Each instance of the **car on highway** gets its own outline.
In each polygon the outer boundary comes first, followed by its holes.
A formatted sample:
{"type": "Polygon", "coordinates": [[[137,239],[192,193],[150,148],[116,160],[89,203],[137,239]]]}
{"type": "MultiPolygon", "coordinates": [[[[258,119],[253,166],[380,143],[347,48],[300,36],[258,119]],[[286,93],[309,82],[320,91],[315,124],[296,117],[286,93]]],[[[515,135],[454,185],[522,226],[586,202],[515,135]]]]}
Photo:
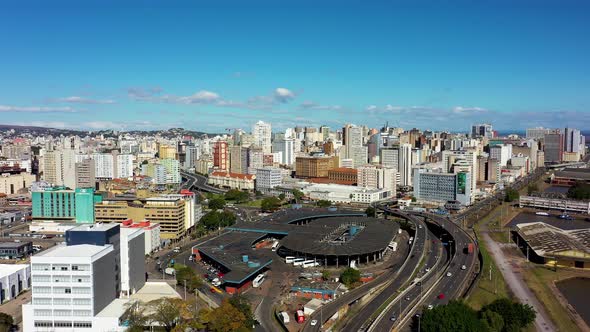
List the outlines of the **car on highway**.
{"type": "Polygon", "coordinates": [[[446,276],[449,277],[453,276],[452,275],[452,273],[451,272],[447,272],[446,276]]]}
{"type": "Polygon", "coordinates": [[[426,269],[425,267],[425,272],[429,272],[430,270],[431,269],[427,267],[426,269]]]}
{"type": "Polygon", "coordinates": [[[173,250],[174,253],[179,253],[180,251],[180,247],[175,247],[173,250]]]}
{"type": "Polygon", "coordinates": [[[161,261],[159,260],[157,260],[156,263],[157,265],[161,265],[161,261]]]}
{"type": "Polygon", "coordinates": [[[437,297],[439,299],[444,299],[445,297],[444,293],[440,293],[437,297]]]}
{"type": "Polygon", "coordinates": [[[464,265],[462,265],[461,268],[461,270],[466,270],[466,266],[464,265]]]}
{"type": "Polygon", "coordinates": [[[410,299],[410,296],[406,296],[405,299],[405,300],[410,301],[411,297],[410,299]]]}
{"type": "Polygon", "coordinates": [[[317,320],[312,320],[311,322],[311,326],[313,326],[317,325],[317,320]]]}
{"type": "Polygon", "coordinates": [[[432,310],[434,306],[431,304],[430,303],[427,307],[428,310],[432,310]]]}

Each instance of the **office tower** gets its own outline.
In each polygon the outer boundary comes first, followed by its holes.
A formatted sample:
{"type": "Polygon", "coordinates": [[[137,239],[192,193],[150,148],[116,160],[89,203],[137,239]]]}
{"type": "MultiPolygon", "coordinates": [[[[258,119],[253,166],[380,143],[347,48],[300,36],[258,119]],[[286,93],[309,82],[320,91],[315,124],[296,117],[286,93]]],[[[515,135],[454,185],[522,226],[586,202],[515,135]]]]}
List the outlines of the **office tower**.
{"type": "Polygon", "coordinates": [[[353,160],[353,167],[355,168],[359,167],[368,163],[368,147],[366,146],[353,146],[348,149],[348,151],[352,154],[348,157],[353,160]]]}
{"type": "Polygon", "coordinates": [[[414,195],[418,200],[426,202],[445,203],[449,201],[457,201],[466,206],[471,204],[471,181],[469,173],[462,172],[455,174],[451,173],[437,172],[430,170],[419,168],[415,168],[413,174],[413,183],[414,195]]]}
{"type": "Polygon", "coordinates": [[[507,166],[509,160],[511,159],[512,155],[512,145],[510,144],[503,144],[501,145],[495,145],[490,147],[490,158],[499,160],[501,166],[503,167],[507,166]]]}
{"type": "Polygon", "coordinates": [[[95,188],[96,184],[95,168],[95,161],[92,159],[86,159],[80,162],[76,162],[75,167],[75,182],[76,180],[75,188],[95,188]]]}
{"type": "Polygon", "coordinates": [[[412,144],[401,144],[399,148],[398,161],[398,166],[397,170],[400,174],[400,185],[405,186],[412,186],[412,167],[413,163],[412,156],[412,144]]]}
{"type": "Polygon", "coordinates": [[[493,132],[492,125],[490,124],[475,124],[477,125],[472,125],[471,130],[471,137],[473,138],[480,137],[489,138],[493,138],[493,132]]]}
{"type": "Polygon", "coordinates": [[[334,146],[334,142],[332,141],[328,141],[324,143],[323,142],[322,148],[323,152],[327,155],[331,155],[334,154],[335,151],[334,146]]]}
{"type": "Polygon", "coordinates": [[[357,179],[357,185],[360,187],[365,187],[375,189],[388,189],[392,191],[395,196],[396,189],[396,176],[397,172],[393,168],[378,167],[373,165],[361,166],[363,167],[358,168],[357,179]]]}
{"type": "Polygon", "coordinates": [[[281,138],[274,141],[272,151],[275,152],[282,152],[282,157],[281,164],[289,166],[293,165],[294,161],[295,151],[295,139],[286,137],[287,138],[281,138]]]}
{"type": "Polygon", "coordinates": [[[141,165],[141,175],[151,177],[154,184],[159,185],[163,185],[167,183],[167,172],[165,167],[160,164],[149,163],[141,165]]]}
{"type": "Polygon", "coordinates": [[[396,170],[398,170],[399,162],[399,147],[393,147],[391,148],[382,148],[380,151],[380,160],[381,164],[385,167],[392,168],[396,170]]]}
{"type": "Polygon", "coordinates": [[[327,126],[321,126],[319,131],[321,135],[322,141],[326,141],[329,138],[330,134],[330,128],[327,126]]]}
{"type": "Polygon", "coordinates": [[[95,178],[100,179],[109,180],[119,178],[128,178],[133,176],[133,155],[127,154],[119,154],[117,150],[110,153],[96,153],[89,155],[76,155],[76,161],[80,162],[86,159],[93,159],[95,166],[95,178]]]}
{"type": "Polygon", "coordinates": [[[258,169],[264,167],[264,152],[262,148],[260,147],[253,146],[249,148],[248,149],[248,164],[247,173],[250,174],[256,174],[256,169],[258,169]]]}
{"type": "Polygon", "coordinates": [[[346,125],[343,129],[343,138],[344,158],[349,159],[353,159],[353,167],[358,167],[367,163],[368,157],[368,151],[366,146],[363,146],[363,131],[362,127],[351,125],[346,125]]]}
{"type": "Polygon", "coordinates": [[[186,153],[184,165],[184,168],[187,169],[193,168],[195,166],[196,162],[200,157],[201,155],[201,151],[199,146],[187,146],[186,149],[186,153]]]}
{"type": "Polygon", "coordinates": [[[167,145],[160,145],[158,151],[158,157],[161,159],[177,159],[177,150],[175,146],[167,145]]]}
{"type": "Polygon", "coordinates": [[[261,148],[264,153],[271,153],[271,134],[272,136],[271,124],[261,121],[257,121],[252,127],[252,134],[254,137],[254,144],[261,148]]]}
{"type": "Polygon", "coordinates": [[[566,127],[564,130],[564,152],[580,153],[583,146],[581,146],[581,135],[580,130],[566,127]]]}
{"type": "Polygon", "coordinates": [[[460,159],[464,159],[471,168],[472,174],[470,177],[471,183],[471,188],[476,188],[477,176],[477,152],[473,150],[452,150],[454,151],[447,150],[442,151],[443,170],[444,172],[453,173],[453,165],[460,159]]]}
{"type": "Polygon", "coordinates": [[[177,199],[184,201],[184,227],[187,232],[190,229],[200,220],[201,216],[201,205],[197,204],[196,197],[195,193],[185,189],[184,189],[178,194],[170,194],[158,196],[162,198],[177,199]]]}
{"type": "Polygon", "coordinates": [[[171,197],[151,197],[146,200],[143,207],[145,216],[143,219],[150,220],[148,221],[159,223],[161,227],[161,235],[162,239],[178,239],[186,233],[185,220],[185,201],[182,199],[171,197]]]}
{"type": "Polygon", "coordinates": [[[500,181],[501,179],[501,165],[498,159],[488,159],[487,165],[486,172],[487,181],[491,183],[496,183],[500,181]]]}
{"type": "Polygon", "coordinates": [[[487,168],[488,158],[483,156],[477,156],[477,182],[483,182],[487,180],[486,172],[487,168]]]}
{"type": "Polygon", "coordinates": [[[220,170],[228,170],[229,166],[229,155],[228,146],[227,142],[223,141],[218,141],[214,143],[213,154],[213,166],[220,170]]]}
{"type": "Polygon", "coordinates": [[[235,173],[247,173],[247,156],[242,157],[242,153],[247,154],[247,148],[244,148],[240,145],[235,145],[230,148],[230,172],[235,173]]]}
{"type": "Polygon", "coordinates": [[[133,177],[134,173],[133,172],[134,167],[133,166],[133,161],[134,157],[130,154],[120,154],[116,151],[113,151],[112,156],[113,154],[114,168],[114,178],[128,178],[133,177]]]}
{"type": "MultiPolygon", "coordinates": [[[[67,221],[74,221],[77,223],[94,223],[94,188],[78,188],[74,190],[69,190],[64,187],[50,187],[40,191],[34,191],[32,194],[32,214],[33,220],[40,221],[44,220],[67,221]]],[[[100,196],[96,196],[96,200],[100,200],[100,196]]]]}
{"type": "Polygon", "coordinates": [[[304,178],[328,177],[328,172],[333,169],[338,168],[339,162],[338,157],[334,156],[311,156],[309,157],[296,157],[296,176],[304,178]]]}
{"type": "Polygon", "coordinates": [[[70,150],[63,150],[61,151],[47,151],[43,157],[44,159],[44,170],[43,177],[45,181],[57,186],[66,186],[70,188],[75,188],[75,164],[76,160],[74,151],[70,150]]]}
{"type": "Polygon", "coordinates": [[[262,191],[274,188],[282,184],[282,178],[281,169],[273,167],[263,167],[265,168],[260,168],[256,170],[256,178],[255,182],[256,190],[262,191]]]}
{"type": "Polygon", "coordinates": [[[556,133],[546,134],[544,136],[544,150],[545,162],[561,162],[563,157],[564,139],[564,135],[560,132],[556,133]]]}
{"type": "Polygon", "coordinates": [[[559,131],[558,129],[552,129],[540,127],[536,127],[538,128],[530,128],[526,129],[526,138],[529,139],[544,139],[545,135],[547,134],[551,134],[555,133],[559,131]]]}
{"type": "Polygon", "coordinates": [[[166,173],[166,183],[169,184],[177,184],[181,183],[180,167],[180,163],[179,160],[173,159],[162,159],[161,158],[160,163],[165,169],[166,173]]]}

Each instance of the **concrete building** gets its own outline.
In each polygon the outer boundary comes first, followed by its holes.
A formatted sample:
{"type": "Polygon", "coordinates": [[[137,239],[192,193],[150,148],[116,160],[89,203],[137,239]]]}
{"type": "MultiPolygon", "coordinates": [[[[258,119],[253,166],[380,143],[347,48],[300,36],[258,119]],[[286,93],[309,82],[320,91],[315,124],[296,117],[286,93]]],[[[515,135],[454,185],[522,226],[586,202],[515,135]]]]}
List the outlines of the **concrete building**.
{"type": "Polygon", "coordinates": [[[395,195],[396,191],[396,172],[393,168],[378,167],[373,165],[369,165],[358,168],[358,178],[357,185],[360,187],[372,188],[381,189],[387,189],[391,190],[395,195]]]}
{"type": "Polygon", "coordinates": [[[247,173],[248,163],[248,148],[244,147],[240,145],[235,145],[230,148],[230,173],[247,173]]]}
{"type": "Polygon", "coordinates": [[[219,170],[229,170],[229,155],[228,146],[227,142],[223,141],[218,141],[214,143],[213,152],[213,167],[219,170]]]}
{"type": "Polygon", "coordinates": [[[462,205],[466,206],[470,205],[472,200],[471,196],[471,183],[470,174],[465,172],[461,172],[457,174],[438,172],[421,168],[414,168],[414,195],[419,201],[443,204],[449,201],[459,201],[462,205]]]}
{"type": "Polygon", "coordinates": [[[358,170],[351,168],[345,168],[336,168],[328,171],[328,179],[334,183],[341,184],[348,184],[350,185],[357,184],[358,180],[358,170]]]}
{"type": "Polygon", "coordinates": [[[47,151],[43,156],[43,179],[53,185],[60,186],[66,186],[70,188],[75,188],[75,167],[76,157],[74,151],[70,150],[64,150],[62,151],[47,151]]]}
{"type": "Polygon", "coordinates": [[[412,167],[414,164],[412,157],[412,144],[401,144],[399,148],[397,173],[398,171],[400,175],[400,185],[405,186],[412,186],[412,167]]]}
{"type": "Polygon", "coordinates": [[[161,159],[177,159],[177,150],[175,146],[169,145],[164,145],[164,144],[159,146],[158,153],[158,157],[161,159]]]}
{"type": "Polygon", "coordinates": [[[35,180],[35,175],[24,172],[18,174],[2,173],[0,176],[0,193],[3,193],[9,195],[21,193],[29,188],[35,180]]]}
{"type": "Polygon", "coordinates": [[[117,280],[114,272],[116,255],[112,245],[103,246],[83,244],[69,246],[59,245],[31,257],[32,297],[32,302],[22,306],[23,316],[23,330],[28,332],[37,331],[93,331],[93,317],[113,301],[117,296],[117,280]]]}
{"type": "Polygon", "coordinates": [[[538,128],[530,128],[526,129],[526,138],[529,139],[544,139],[545,135],[548,134],[556,133],[557,129],[552,129],[540,127],[536,127],[538,128]]]}
{"type": "Polygon", "coordinates": [[[160,230],[160,225],[156,223],[152,223],[148,221],[143,221],[134,223],[132,220],[126,220],[121,223],[121,228],[127,228],[142,229],[144,232],[144,239],[145,245],[144,254],[147,255],[152,254],[155,250],[159,250],[161,245],[160,230]]]}
{"type": "Polygon", "coordinates": [[[152,183],[159,185],[163,185],[167,183],[168,178],[166,169],[164,165],[152,163],[141,164],[141,175],[147,176],[152,178],[152,183]]]}
{"type": "Polygon", "coordinates": [[[30,273],[31,273],[29,264],[0,264],[0,304],[2,304],[16,298],[20,293],[31,288],[31,278],[30,273]]]}
{"type": "MultiPolygon", "coordinates": [[[[281,138],[273,142],[273,147],[272,152],[281,152],[282,159],[281,160],[281,164],[289,166],[293,165],[295,161],[295,140],[292,138],[281,138]]],[[[325,153],[328,154],[330,153],[325,153]]]]}
{"type": "Polygon", "coordinates": [[[471,137],[473,138],[480,137],[489,138],[493,138],[493,132],[492,125],[490,124],[475,124],[477,125],[472,125],[471,130],[471,137]]]}
{"type": "Polygon", "coordinates": [[[180,163],[178,160],[174,159],[162,159],[161,158],[160,163],[165,169],[166,173],[166,184],[178,184],[182,182],[181,180],[180,169],[180,163]]]}
{"type": "Polygon", "coordinates": [[[564,135],[560,132],[556,132],[549,134],[545,134],[544,139],[544,150],[545,162],[555,163],[561,162],[563,158],[564,146],[565,146],[564,141],[564,135]]]}
{"type": "Polygon", "coordinates": [[[255,183],[256,175],[250,174],[243,174],[227,172],[215,171],[209,175],[208,180],[208,184],[225,188],[233,189],[246,190],[255,190],[255,183]]]}
{"type": "Polygon", "coordinates": [[[465,160],[467,164],[471,167],[472,174],[470,175],[471,183],[470,187],[474,190],[476,188],[478,167],[477,160],[477,151],[471,149],[466,150],[448,150],[442,151],[443,172],[447,172],[454,173],[453,167],[457,162],[457,161],[461,159],[465,160]]]}
{"type": "Polygon", "coordinates": [[[394,196],[394,192],[388,189],[371,189],[354,186],[334,184],[310,184],[302,187],[301,191],[312,200],[326,200],[335,203],[350,203],[367,205],[388,199],[394,196]]]}
{"type": "Polygon", "coordinates": [[[95,173],[96,169],[95,162],[93,159],[86,159],[80,162],[76,162],[75,167],[75,182],[76,180],[75,188],[95,188],[96,184],[96,177],[95,173]]]}
{"type": "Polygon", "coordinates": [[[190,146],[190,145],[186,147],[186,153],[184,165],[184,169],[189,169],[195,167],[195,165],[197,161],[200,157],[201,155],[201,151],[199,146],[190,146]]]}
{"type": "Polygon", "coordinates": [[[261,147],[253,146],[248,148],[248,164],[247,173],[250,174],[256,174],[256,170],[264,167],[264,151],[261,147]]]}
{"type": "Polygon", "coordinates": [[[271,140],[272,131],[271,124],[261,121],[257,121],[252,127],[252,134],[254,137],[254,144],[259,147],[262,148],[263,152],[267,154],[273,152],[271,151],[272,147],[271,140]]]}
{"type": "Polygon", "coordinates": [[[28,241],[24,242],[0,242],[0,258],[9,259],[22,259],[27,257],[33,252],[32,243],[28,241]]]}
{"type": "Polygon", "coordinates": [[[501,166],[503,167],[507,166],[507,165],[510,160],[512,156],[512,145],[510,144],[504,144],[500,145],[495,145],[490,147],[490,158],[495,159],[499,161],[501,166]]]}
{"type": "Polygon", "coordinates": [[[338,157],[334,156],[310,156],[306,157],[296,157],[296,169],[295,167],[297,177],[305,178],[328,177],[328,172],[333,169],[338,168],[339,163],[338,161],[338,157]]]}
{"type": "Polygon", "coordinates": [[[566,127],[564,130],[564,152],[575,153],[579,154],[584,150],[584,146],[582,143],[582,136],[580,130],[566,127]]]}
{"type": "Polygon", "coordinates": [[[146,280],[145,257],[146,239],[144,231],[142,228],[120,228],[121,276],[120,297],[127,297],[135,293],[144,286],[146,280]]]}
{"type": "Polygon", "coordinates": [[[73,190],[68,190],[63,187],[50,187],[40,191],[34,191],[32,194],[32,217],[34,221],[50,220],[61,221],[74,221],[77,223],[94,223],[94,206],[95,200],[100,202],[101,196],[94,196],[94,188],[80,188],[73,190]]]}
{"type": "Polygon", "coordinates": [[[256,190],[263,191],[282,185],[282,175],[281,169],[272,167],[265,167],[263,168],[258,168],[256,171],[256,179],[255,184],[256,190]]]}

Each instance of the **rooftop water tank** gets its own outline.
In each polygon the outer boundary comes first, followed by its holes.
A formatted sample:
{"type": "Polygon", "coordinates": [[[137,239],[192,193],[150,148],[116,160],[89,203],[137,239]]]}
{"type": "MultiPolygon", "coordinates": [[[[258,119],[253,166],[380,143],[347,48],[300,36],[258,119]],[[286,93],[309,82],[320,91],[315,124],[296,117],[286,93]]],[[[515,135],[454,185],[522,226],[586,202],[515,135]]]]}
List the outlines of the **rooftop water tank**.
{"type": "Polygon", "coordinates": [[[357,233],[358,229],[357,226],[351,226],[349,232],[350,235],[353,236],[357,233]]]}
{"type": "Polygon", "coordinates": [[[242,260],[245,264],[246,263],[249,261],[248,255],[242,255],[242,260]]]}
{"type": "Polygon", "coordinates": [[[258,262],[252,261],[250,261],[247,263],[249,268],[259,267],[260,265],[260,263],[258,262]]]}

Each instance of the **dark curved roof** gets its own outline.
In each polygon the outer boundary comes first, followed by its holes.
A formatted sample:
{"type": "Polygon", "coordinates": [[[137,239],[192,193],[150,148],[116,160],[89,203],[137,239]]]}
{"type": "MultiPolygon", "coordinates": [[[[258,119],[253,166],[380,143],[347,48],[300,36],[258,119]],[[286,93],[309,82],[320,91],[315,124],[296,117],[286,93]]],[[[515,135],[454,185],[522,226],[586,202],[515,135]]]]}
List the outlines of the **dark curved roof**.
{"type": "Polygon", "coordinates": [[[282,241],[281,239],[281,245],[287,249],[298,252],[313,255],[325,255],[342,256],[361,255],[384,250],[395,236],[400,225],[389,220],[363,217],[330,217],[315,220],[308,224],[294,227],[282,241]],[[341,225],[354,223],[364,225],[364,228],[357,233],[352,239],[341,244],[336,244],[329,241],[322,241],[326,236],[337,229],[341,225]]]}

